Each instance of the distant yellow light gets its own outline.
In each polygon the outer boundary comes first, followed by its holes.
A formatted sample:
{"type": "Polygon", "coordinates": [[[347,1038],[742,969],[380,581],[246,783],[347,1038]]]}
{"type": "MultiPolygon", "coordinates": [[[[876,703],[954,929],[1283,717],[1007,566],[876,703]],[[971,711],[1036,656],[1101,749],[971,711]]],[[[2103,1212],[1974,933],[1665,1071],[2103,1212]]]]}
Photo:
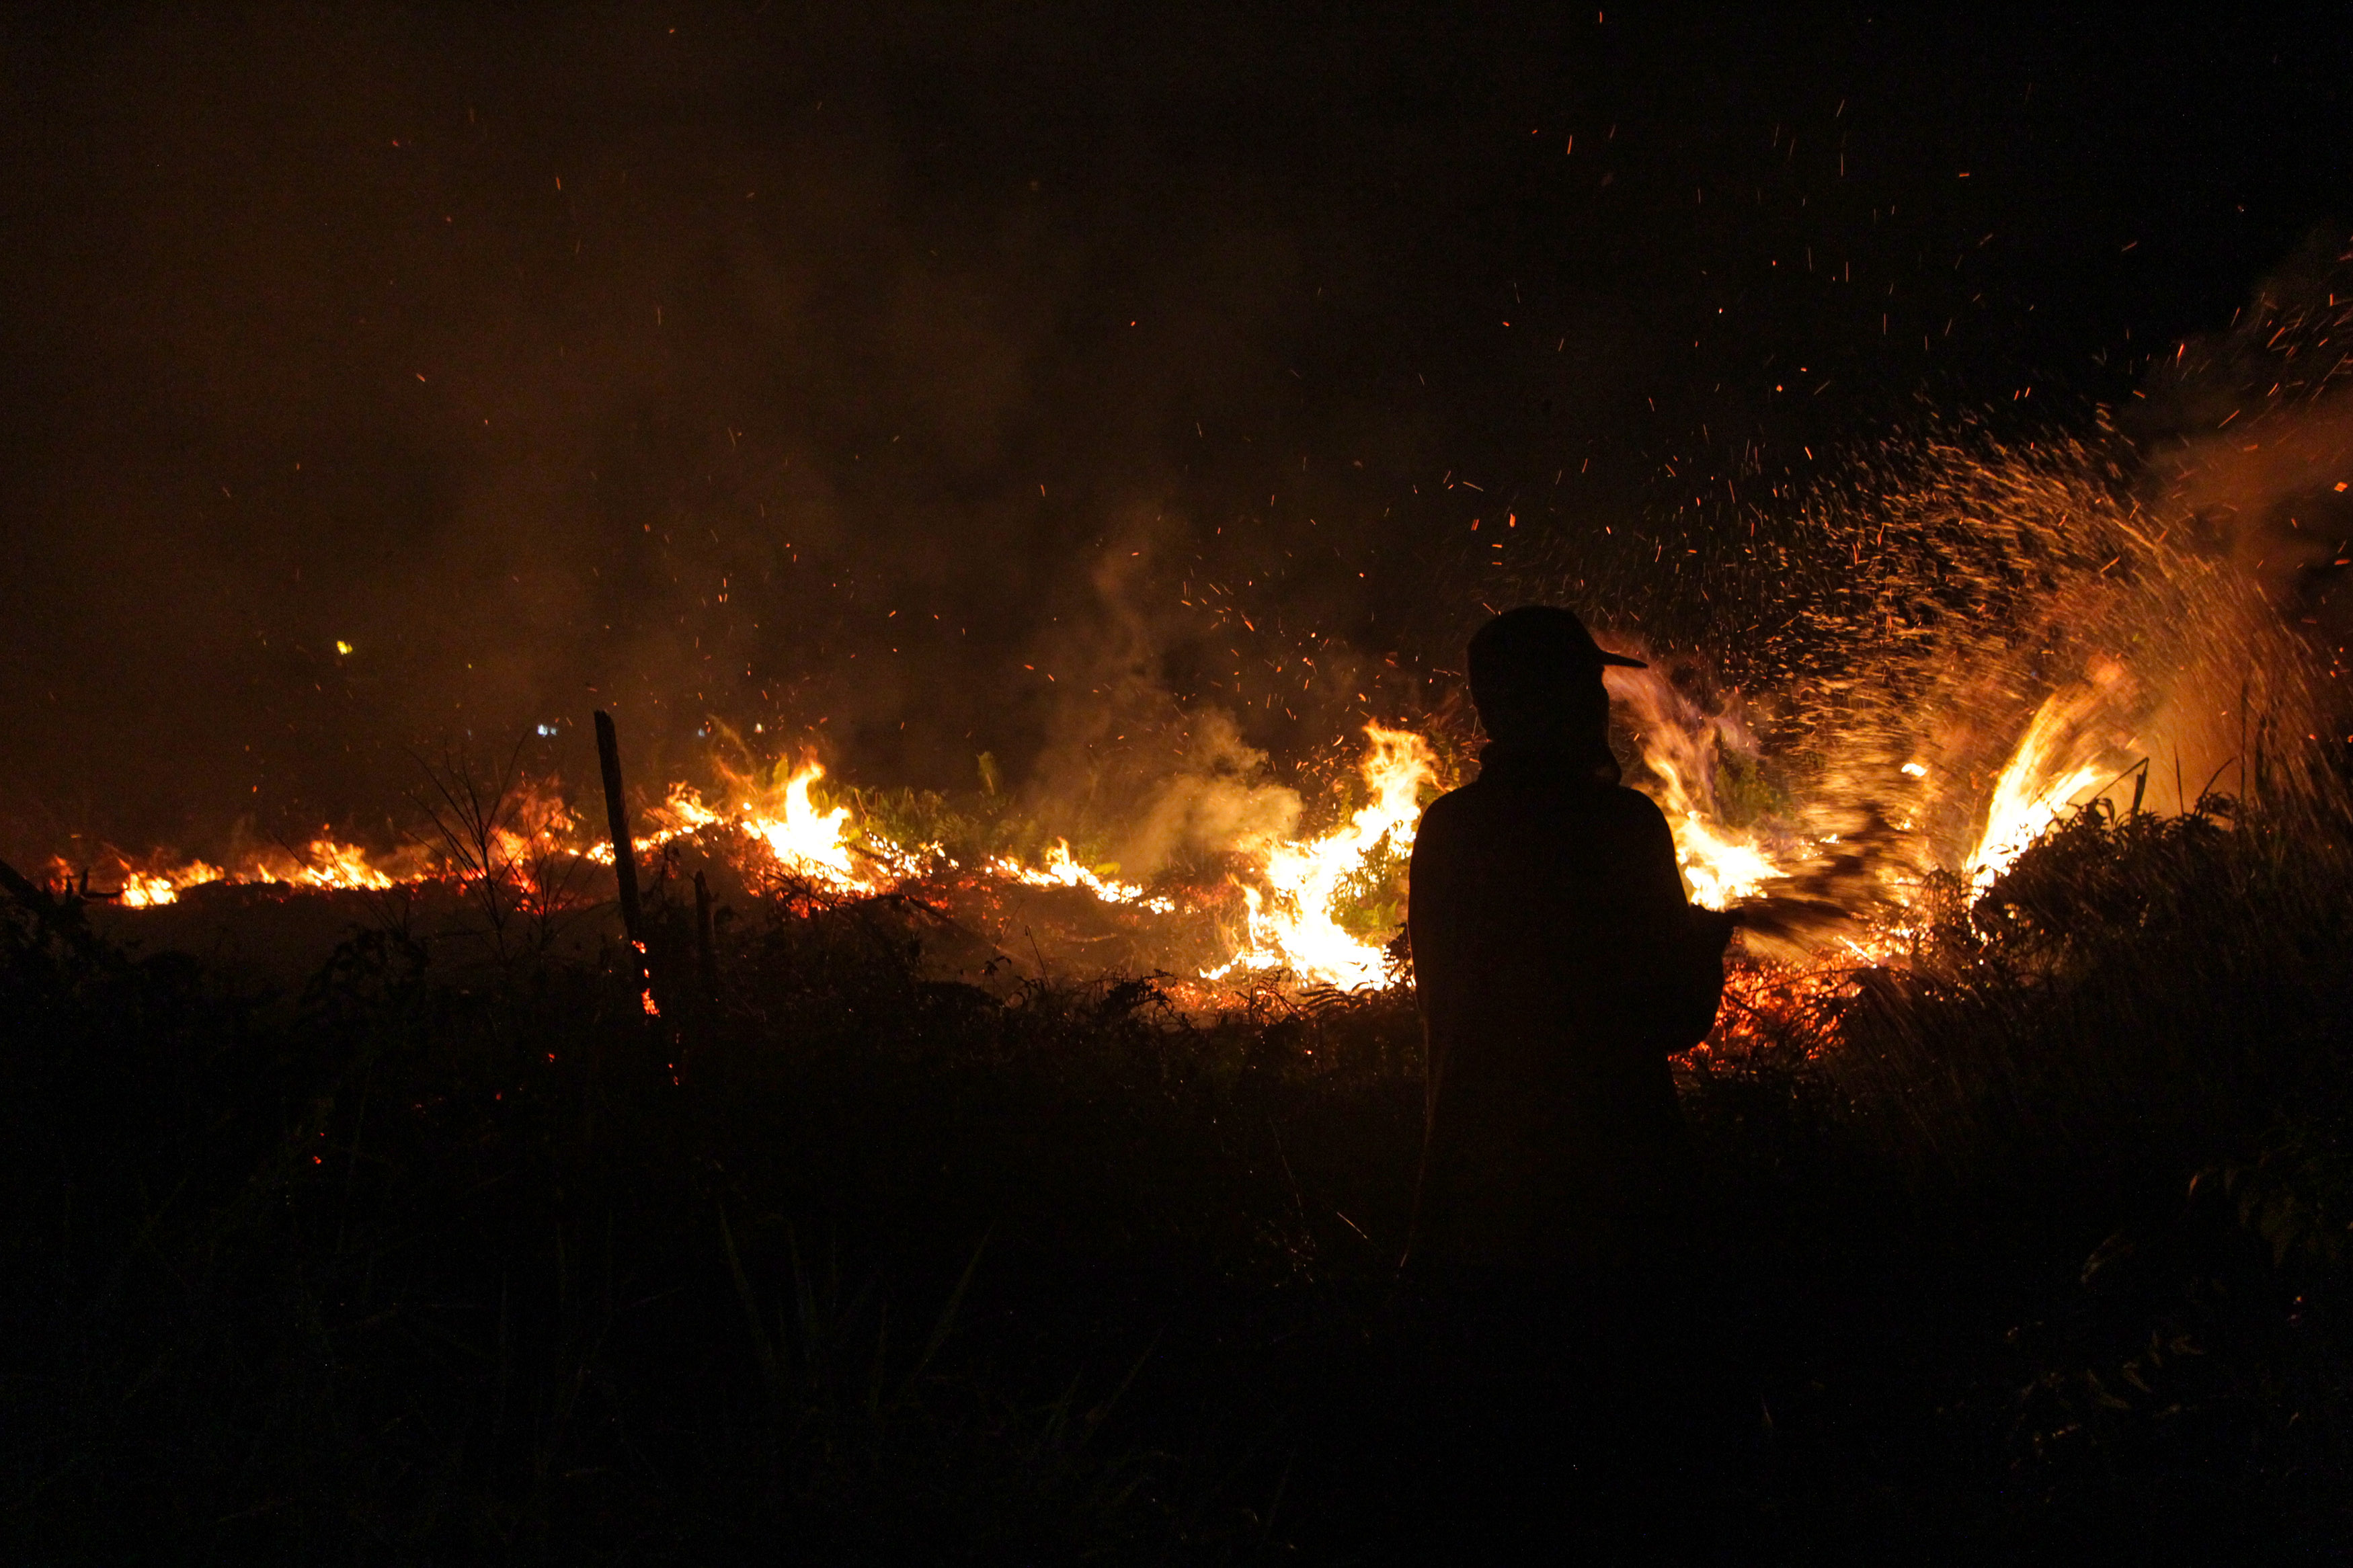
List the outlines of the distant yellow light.
{"type": "Polygon", "coordinates": [[[334,645],[336,650],[339,655],[349,656],[353,650],[353,645],[348,641],[338,639],[334,645]]]}

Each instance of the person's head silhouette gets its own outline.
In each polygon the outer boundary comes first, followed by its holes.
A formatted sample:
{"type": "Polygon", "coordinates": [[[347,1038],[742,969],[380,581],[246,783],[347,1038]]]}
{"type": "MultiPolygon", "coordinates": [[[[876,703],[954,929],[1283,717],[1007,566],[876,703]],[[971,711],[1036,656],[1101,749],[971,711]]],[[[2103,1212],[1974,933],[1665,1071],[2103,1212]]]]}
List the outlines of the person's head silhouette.
{"type": "Polygon", "coordinates": [[[1490,740],[1513,750],[1607,752],[1609,699],[1600,676],[1605,667],[1646,668],[1642,661],[1601,650],[1577,616],[1564,608],[1531,605],[1504,612],[1485,624],[1472,638],[1468,651],[1468,674],[1473,703],[1490,740]]]}

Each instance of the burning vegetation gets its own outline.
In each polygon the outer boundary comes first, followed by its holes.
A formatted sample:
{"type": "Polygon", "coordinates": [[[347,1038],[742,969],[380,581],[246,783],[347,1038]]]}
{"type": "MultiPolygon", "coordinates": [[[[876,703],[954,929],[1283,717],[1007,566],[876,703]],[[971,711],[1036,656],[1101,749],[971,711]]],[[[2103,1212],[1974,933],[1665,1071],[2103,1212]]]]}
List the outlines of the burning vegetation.
{"type": "MultiPolygon", "coordinates": [[[[2150,493],[2100,444],[2006,446],[1960,430],[1900,447],[1810,500],[1800,527],[1817,559],[1757,545],[1744,612],[1805,634],[1735,649],[1782,679],[1750,693],[1729,685],[1704,651],[1641,647],[1656,668],[1609,672],[1630,779],[1664,808],[1694,901],[1741,916],[1747,952],[1718,1047],[1733,1045],[1776,1001],[1847,986],[1862,970],[1901,965],[1955,897],[1982,899],[2040,835],[2093,807],[2125,816],[2189,814],[2218,787],[2282,812],[2321,810],[2337,782],[2334,674],[2191,509],[2150,493]]],[[[1422,727],[1366,724],[1354,763],[1320,783],[1249,776],[1198,848],[1140,878],[1107,857],[1115,834],[1070,835],[990,788],[965,797],[839,787],[815,758],[712,763],[713,784],[674,782],[638,816],[633,855],[656,868],[793,905],[888,897],[928,909],[956,934],[942,950],[1026,973],[1153,973],[1189,1007],[1236,1007],[1261,991],[1360,993],[1395,984],[1410,967],[1401,943],[1406,865],[1419,812],[1464,764],[1465,739],[1435,716],[1422,727]]],[[[144,910],[220,887],[386,893],[431,886],[486,888],[544,920],[581,910],[615,854],[556,781],[522,779],[512,763],[491,785],[442,767],[419,802],[429,826],[395,853],[372,853],[330,836],[254,850],[227,864],[110,853],[89,865],[52,862],[52,885],[144,910]]]]}

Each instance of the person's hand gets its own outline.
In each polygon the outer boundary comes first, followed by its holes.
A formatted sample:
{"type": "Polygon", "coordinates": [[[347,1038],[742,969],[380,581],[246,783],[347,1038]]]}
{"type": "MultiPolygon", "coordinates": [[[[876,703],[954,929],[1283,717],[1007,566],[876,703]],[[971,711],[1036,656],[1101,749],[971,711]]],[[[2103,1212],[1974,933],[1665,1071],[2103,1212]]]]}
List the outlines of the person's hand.
{"type": "Polygon", "coordinates": [[[1726,949],[1738,921],[1734,912],[1694,908],[1691,911],[1693,934],[1701,950],[1719,959],[1726,949]]]}

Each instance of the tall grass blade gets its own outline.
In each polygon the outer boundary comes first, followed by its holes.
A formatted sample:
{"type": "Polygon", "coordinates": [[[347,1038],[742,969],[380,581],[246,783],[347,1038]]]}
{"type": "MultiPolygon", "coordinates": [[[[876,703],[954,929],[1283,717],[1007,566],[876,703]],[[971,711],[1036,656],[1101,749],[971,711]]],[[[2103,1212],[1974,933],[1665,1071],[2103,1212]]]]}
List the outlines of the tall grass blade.
{"type": "Polygon", "coordinates": [[[975,1274],[979,1260],[990,1239],[991,1232],[985,1232],[975,1248],[918,1357],[902,1382],[899,1403],[905,1404],[951,1333],[963,1300],[975,1274]]]}

